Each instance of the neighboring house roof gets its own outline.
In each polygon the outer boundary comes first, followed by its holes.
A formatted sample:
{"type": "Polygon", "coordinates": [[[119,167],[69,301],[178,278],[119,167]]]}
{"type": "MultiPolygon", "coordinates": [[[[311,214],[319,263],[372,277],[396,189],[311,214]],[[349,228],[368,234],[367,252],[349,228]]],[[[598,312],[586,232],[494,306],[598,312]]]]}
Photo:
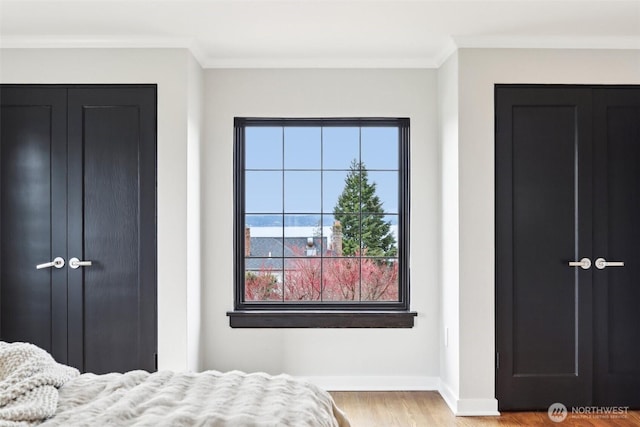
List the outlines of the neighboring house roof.
{"type": "MultiPolygon", "coordinates": [[[[259,270],[265,268],[279,269],[283,267],[281,257],[285,256],[285,269],[289,263],[286,258],[297,257],[314,256],[315,255],[306,255],[309,248],[307,244],[308,238],[302,237],[250,237],[250,252],[249,257],[245,257],[245,270],[259,270]]],[[[316,250],[315,256],[321,256],[321,252],[325,255],[332,255],[332,251],[327,250],[327,237],[313,237],[313,246],[309,247],[316,250]]]]}
{"type": "MultiPolygon", "coordinates": [[[[308,238],[302,237],[272,237],[251,237],[250,242],[250,256],[255,257],[282,257],[280,256],[289,257],[304,256],[308,243],[308,238]]],[[[313,237],[313,248],[320,252],[321,248],[326,247],[327,238],[313,237]]]]}

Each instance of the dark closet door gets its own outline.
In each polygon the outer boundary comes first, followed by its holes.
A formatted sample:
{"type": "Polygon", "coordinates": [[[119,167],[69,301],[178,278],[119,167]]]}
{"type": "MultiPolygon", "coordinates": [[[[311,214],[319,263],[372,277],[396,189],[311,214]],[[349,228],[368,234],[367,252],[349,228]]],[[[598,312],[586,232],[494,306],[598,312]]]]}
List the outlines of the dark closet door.
{"type": "Polygon", "coordinates": [[[27,341],[46,349],[59,361],[67,362],[67,269],[53,267],[36,269],[36,265],[48,263],[58,256],[66,260],[67,239],[66,226],[66,88],[0,88],[1,111],[0,116],[0,339],[7,341],[27,341]]]}
{"type": "Polygon", "coordinates": [[[594,258],[602,258],[609,262],[622,262],[625,264],[592,269],[594,281],[595,345],[595,402],[600,405],[640,407],[640,88],[599,88],[594,90],[594,147],[595,151],[594,186],[594,258]]]}
{"type": "Polygon", "coordinates": [[[69,359],[71,363],[85,371],[99,373],[140,369],[153,370],[155,366],[156,321],[155,166],[156,141],[155,88],[104,88],[74,88],[69,90],[68,106],[69,218],[69,258],[90,261],[92,265],[69,270],[69,359]]]}
{"type": "Polygon", "coordinates": [[[569,266],[569,262],[592,257],[592,188],[591,90],[581,88],[534,88],[497,86],[496,91],[496,282],[497,395],[500,410],[545,409],[554,402],[561,402],[568,406],[589,405],[592,397],[593,334],[592,327],[592,271],[569,266]]]}
{"type": "Polygon", "coordinates": [[[56,86],[52,87],[1,87],[3,110],[2,120],[1,183],[1,286],[2,318],[0,340],[32,342],[52,351],[58,361],[95,373],[120,372],[136,369],[155,370],[156,336],[156,86],[56,86]],[[65,267],[36,270],[35,266],[58,256],[65,260],[65,267]]]}

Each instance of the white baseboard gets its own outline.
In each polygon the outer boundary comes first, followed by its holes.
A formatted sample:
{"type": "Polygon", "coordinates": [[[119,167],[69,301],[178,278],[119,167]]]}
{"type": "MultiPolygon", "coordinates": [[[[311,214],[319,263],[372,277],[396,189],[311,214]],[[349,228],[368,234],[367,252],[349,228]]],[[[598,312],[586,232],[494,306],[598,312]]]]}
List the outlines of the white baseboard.
{"type": "Polygon", "coordinates": [[[497,399],[460,399],[458,402],[456,416],[499,416],[498,405],[497,399]]]}
{"type": "Polygon", "coordinates": [[[455,416],[498,416],[497,399],[461,399],[445,384],[437,377],[415,376],[306,376],[301,378],[329,391],[438,391],[455,416]]]}
{"type": "Polygon", "coordinates": [[[438,389],[439,393],[452,412],[455,414],[457,411],[457,405],[458,399],[457,394],[452,391],[448,385],[440,381],[439,387],[438,389]]]}
{"type": "Polygon", "coordinates": [[[443,399],[447,404],[455,416],[499,416],[498,405],[497,399],[460,399],[451,389],[447,384],[441,382],[438,390],[443,399]]]}
{"type": "Polygon", "coordinates": [[[303,378],[328,391],[437,391],[440,381],[438,377],[416,376],[308,376],[303,378]]]}

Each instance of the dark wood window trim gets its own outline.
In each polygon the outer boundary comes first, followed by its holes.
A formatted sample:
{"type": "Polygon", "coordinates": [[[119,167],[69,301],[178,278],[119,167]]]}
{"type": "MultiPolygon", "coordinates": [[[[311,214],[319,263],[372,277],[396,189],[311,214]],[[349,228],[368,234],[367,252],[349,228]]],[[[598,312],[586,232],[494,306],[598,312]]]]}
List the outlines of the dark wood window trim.
{"type": "Polygon", "coordinates": [[[409,118],[334,118],[324,119],[260,118],[235,118],[234,125],[234,310],[227,313],[230,319],[230,326],[234,328],[411,328],[418,313],[409,311],[409,166],[409,118]],[[349,303],[305,302],[301,303],[245,302],[244,297],[244,230],[244,181],[245,165],[244,140],[246,126],[327,126],[366,127],[397,126],[399,130],[399,204],[398,208],[399,224],[398,234],[399,266],[399,301],[349,303]]]}
{"type": "Polygon", "coordinates": [[[263,311],[240,311],[227,312],[230,319],[230,326],[234,328],[413,328],[415,319],[417,312],[401,311],[385,311],[381,310],[371,311],[263,311]]]}

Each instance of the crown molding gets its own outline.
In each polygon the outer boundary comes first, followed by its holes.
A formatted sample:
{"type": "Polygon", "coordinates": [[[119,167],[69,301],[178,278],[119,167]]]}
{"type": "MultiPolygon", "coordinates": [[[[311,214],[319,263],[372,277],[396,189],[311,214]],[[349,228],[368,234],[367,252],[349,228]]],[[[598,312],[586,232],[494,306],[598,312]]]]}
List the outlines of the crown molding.
{"type": "Polygon", "coordinates": [[[192,38],[168,37],[124,36],[109,36],[79,35],[63,36],[52,35],[48,36],[2,36],[0,39],[0,48],[190,48],[193,42],[192,38]]]}
{"type": "Polygon", "coordinates": [[[354,68],[371,69],[375,68],[380,69],[396,69],[403,68],[414,69],[437,68],[437,63],[427,58],[360,58],[326,57],[302,58],[210,58],[204,60],[201,64],[203,68],[216,69],[223,69],[238,68],[242,69],[255,68],[275,69],[280,68],[322,68],[341,69],[354,68]]]}
{"type": "Polygon", "coordinates": [[[209,56],[193,38],[181,37],[113,36],[98,37],[94,36],[73,35],[75,36],[4,36],[0,38],[0,48],[6,49],[19,48],[92,48],[177,48],[189,50],[203,68],[218,69],[238,68],[242,69],[259,68],[273,69],[282,68],[300,69],[305,68],[320,68],[343,69],[351,68],[374,69],[437,69],[455,52],[461,48],[482,49],[487,48],[540,49],[615,49],[640,50],[640,36],[612,37],[518,36],[452,36],[435,55],[419,57],[399,57],[395,58],[383,57],[360,58],[356,57],[312,57],[308,58],[246,57],[233,58],[209,56]]]}
{"type": "Polygon", "coordinates": [[[276,58],[254,57],[235,58],[215,57],[208,56],[193,38],[131,36],[103,37],[76,35],[74,36],[4,36],[0,38],[0,48],[7,49],[21,49],[38,48],[43,49],[66,48],[70,49],[105,48],[180,48],[187,49],[191,52],[202,67],[215,69],[226,68],[372,68],[437,68],[438,62],[425,57],[403,58],[355,58],[333,57],[298,58],[276,58]]]}
{"type": "Polygon", "coordinates": [[[449,58],[452,55],[458,50],[458,46],[456,44],[453,39],[450,38],[443,47],[440,51],[435,57],[434,64],[436,65],[432,68],[440,68],[449,58]]]}
{"type": "Polygon", "coordinates": [[[522,48],[543,49],[594,49],[635,50],[640,49],[640,36],[524,36],[453,36],[452,40],[458,48],[522,48]]]}
{"type": "Polygon", "coordinates": [[[99,37],[91,35],[74,35],[70,36],[0,36],[0,49],[109,49],[128,48],[188,49],[201,65],[205,55],[193,38],[179,37],[161,37],[135,36],[111,36],[99,37]]]}

